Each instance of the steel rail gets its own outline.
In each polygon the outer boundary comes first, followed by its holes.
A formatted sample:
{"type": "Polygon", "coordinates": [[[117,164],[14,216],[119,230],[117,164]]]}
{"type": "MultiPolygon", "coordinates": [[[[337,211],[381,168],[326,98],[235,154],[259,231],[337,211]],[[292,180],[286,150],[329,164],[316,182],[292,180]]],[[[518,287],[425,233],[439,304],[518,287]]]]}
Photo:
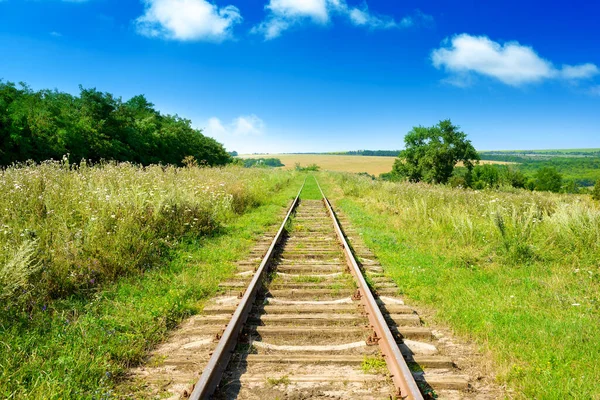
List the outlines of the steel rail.
{"type": "Polygon", "coordinates": [[[291,215],[298,204],[300,196],[306,180],[305,179],[285,218],[271,244],[260,265],[254,275],[231,319],[221,337],[209,361],[190,396],[190,400],[204,400],[210,397],[218,386],[224,372],[228,364],[240,333],[247,319],[256,298],[257,293],[262,286],[263,278],[267,272],[267,265],[273,253],[275,248],[280,241],[288,221],[291,215]]]}
{"type": "Polygon", "coordinates": [[[403,399],[412,400],[423,400],[423,397],[405,360],[401,353],[382,313],[359,267],[345,238],[332,207],[315,177],[314,179],[320,191],[327,209],[333,221],[338,238],[342,245],[350,271],[354,277],[358,286],[358,293],[374,333],[372,340],[376,341],[379,346],[392,378],[397,391],[396,395],[403,399]]]}

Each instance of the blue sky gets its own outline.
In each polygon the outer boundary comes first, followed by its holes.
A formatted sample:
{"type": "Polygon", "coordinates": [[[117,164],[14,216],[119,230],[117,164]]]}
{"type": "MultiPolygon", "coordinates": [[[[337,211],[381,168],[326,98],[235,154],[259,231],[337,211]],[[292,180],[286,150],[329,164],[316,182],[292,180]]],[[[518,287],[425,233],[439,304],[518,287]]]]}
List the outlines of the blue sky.
{"type": "Polygon", "coordinates": [[[600,147],[600,2],[576,0],[559,2],[416,0],[393,1],[375,0],[213,0],[0,0],[0,79],[26,82],[36,89],[53,88],[77,94],[79,84],[128,98],[141,92],[163,112],[180,114],[231,149],[241,152],[296,152],[402,148],[404,135],[415,125],[431,125],[446,117],[462,127],[479,150],[600,147]]]}

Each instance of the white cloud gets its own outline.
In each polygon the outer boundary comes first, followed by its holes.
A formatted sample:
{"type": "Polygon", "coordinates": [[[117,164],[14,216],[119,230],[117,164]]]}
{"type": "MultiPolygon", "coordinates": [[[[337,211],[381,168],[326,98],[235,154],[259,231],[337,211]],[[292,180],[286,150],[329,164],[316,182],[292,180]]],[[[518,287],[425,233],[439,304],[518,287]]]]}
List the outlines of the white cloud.
{"type": "Polygon", "coordinates": [[[531,47],[522,45],[517,42],[507,42],[503,44],[493,41],[485,36],[473,36],[466,34],[461,34],[445,40],[442,47],[434,50],[431,54],[432,63],[438,69],[443,68],[454,76],[449,81],[464,82],[461,78],[471,77],[471,74],[479,74],[496,79],[506,84],[514,86],[538,82],[549,79],[558,79],[573,80],[591,78],[600,72],[594,64],[586,64],[574,66],[564,65],[559,69],[554,66],[552,62],[540,57],[531,47]]]}
{"type": "Polygon", "coordinates": [[[255,115],[240,116],[225,126],[220,119],[215,117],[209,119],[206,128],[204,129],[204,133],[209,136],[219,139],[223,139],[229,137],[252,136],[260,136],[264,134],[266,127],[264,121],[255,115]]]}
{"type": "Polygon", "coordinates": [[[348,16],[353,25],[367,27],[373,29],[388,29],[398,27],[398,23],[392,18],[387,16],[379,16],[371,14],[366,6],[362,9],[356,8],[351,8],[347,10],[348,16]]]}
{"type": "Polygon", "coordinates": [[[266,135],[266,126],[263,120],[254,114],[237,117],[227,124],[222,122],[219,118],[214,117],[209,119],[203,129],[204,134],[215,139],[223,144],[230,151],[236,150],[241,154],[248,154],[257,151],[268,151],[273,146],[272,139],[266,135]]]}
{"type": "Polygon", "coordinates": [[[167,39],[185,41],[198,40],[219,41],[232,37],[232,27],[241,22],[242,18],[237,7],[230,5],[221,8],[205,0],[144,0],[146,13],[135,20],[138,33],[150,37],[159,37],[167,39]]]}
{"type": "Polygon", "coordinates": [[[305,22],[311,22],[321,25],[325,25],[331,21],[332,15],[338,15],[348,19],[352,25],[371,29],[381,29],[404,28],[416,25],[422,22],[432,23],[433,18],[416,10],[413,16],[408,16],[397,22],[391,17],[383,15],[378,15],[370,12],[366,3],[361,7],[350,7],[345,0],[270,0],[265,8],[268,12],[266,19],[252,29],[252,33],[263,34],[266,40],[273,39],[281,35],[283,31],[305,22]]]}
{"type": "Polygon", "coordinates": [[[323,23],[328,21],[329,17],[328,10],[328,0],[271,0],[269,4],[266,6],[273,14],[288,18],[303,17],[309,17],[315,21],[323,23]]]}
{"type": "Polygon", "coordinates": [[[587,79],[591,78],[600,73],[600,71],[596,65],[589,63],[576,66],[563,65],[561,71],[561,76],[567,79],[587,79]]]}

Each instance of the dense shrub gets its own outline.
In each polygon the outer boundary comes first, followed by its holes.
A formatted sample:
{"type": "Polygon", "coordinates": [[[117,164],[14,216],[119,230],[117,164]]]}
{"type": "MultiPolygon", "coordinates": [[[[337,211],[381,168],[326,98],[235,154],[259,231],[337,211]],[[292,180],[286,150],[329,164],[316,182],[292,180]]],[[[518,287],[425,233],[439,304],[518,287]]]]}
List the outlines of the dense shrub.
{"type": "Polygon", "coordinates": [[[551,167],[544,167],[537,171],[535,175],[535,189],[541,191],[548,191],[557,193],[561,191],[562,185],[562,176],[555,168],[551,167]]]}
{"type": "Polygon", "coordinates": [[[600,200],[600,180],[597,180],[592,192],[592,198],[596,200],[600,200]]]}

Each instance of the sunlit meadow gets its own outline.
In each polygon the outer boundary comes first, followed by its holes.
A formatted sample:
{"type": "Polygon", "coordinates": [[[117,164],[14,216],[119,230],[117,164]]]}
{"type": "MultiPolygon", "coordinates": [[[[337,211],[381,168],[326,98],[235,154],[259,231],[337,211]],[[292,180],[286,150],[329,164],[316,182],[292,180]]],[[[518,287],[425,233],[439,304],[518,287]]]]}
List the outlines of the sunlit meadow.
{"type": "Polygon", "coordinates": [[[107,164],[99,166],[70,166],[64,162],[49,162],[39,165],[24,165],[8,168],[0,172],[0,281],[0,297],[5,305],[62,297],[95,289],[98,285],[115,280],[119,276],[143,271],[155,266],[172,246],[186,237],[195,237],[213,232],[227,219],[261,203],[270,190],[277,190],[289,176],[279,173],[230,167],[224,168],[182,168],[154,166],[144,168],[128,164],[107,164]]]}

